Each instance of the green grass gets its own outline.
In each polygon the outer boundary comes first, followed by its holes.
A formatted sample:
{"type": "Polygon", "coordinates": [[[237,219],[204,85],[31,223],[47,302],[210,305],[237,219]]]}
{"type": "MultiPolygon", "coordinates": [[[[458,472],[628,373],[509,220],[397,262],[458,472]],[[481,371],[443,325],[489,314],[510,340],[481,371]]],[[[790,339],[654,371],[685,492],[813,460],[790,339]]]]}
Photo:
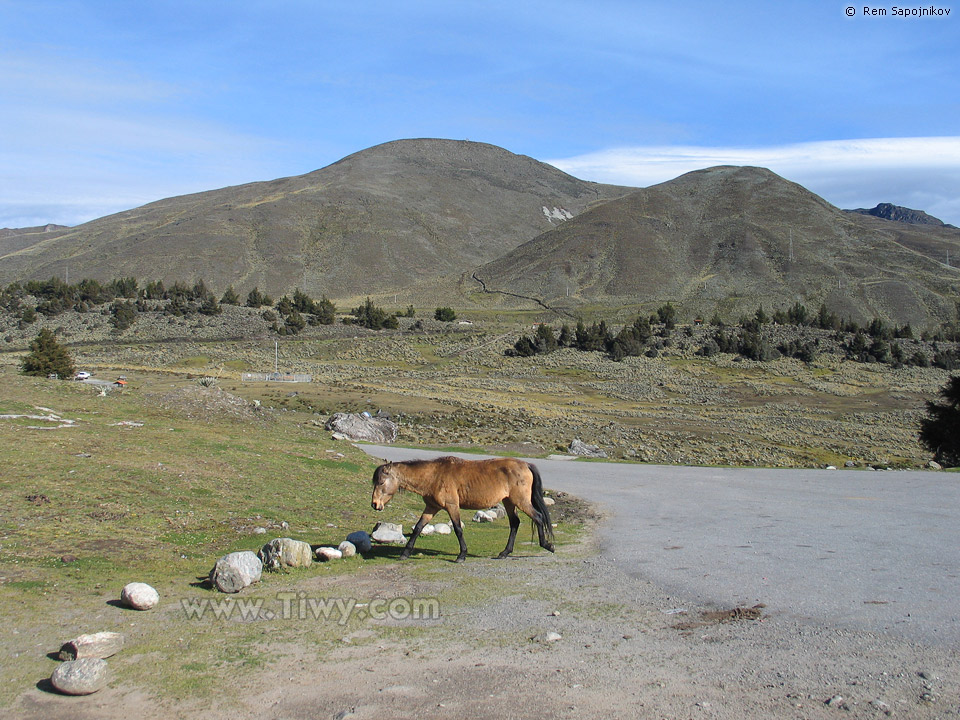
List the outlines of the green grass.
{"type": "MultiPolygon", "coordinates": [[[[0,502],[6,511],[0,517],[0,614],[12,632],[0,635],[0,655],[19,659],[0,667],[0,708],[51,674],[57,663],[47,656],[77,634],[117,629],[128,635],[127,648],[109,662],[123,684],[174,699],[203,698],[221,686],[227,677],[253,677],[271,668],[285,644],[321,658],[348,632],[368,625],[354,617],[346,623],[249,622],[186,618],[180,601],[226,598],[202,583],[219,556],[237,550],[256,550],[273,537],[288,536],[318,545],[338,545],[352,530],[370,530],[378,520],[403,523],[408,532],[423,508],[419,495],[399,493],[381,514],[370,508],[371,477],[377,461],[349,444],[335,442],[303,412],[274,413],[269,420],[240,420],[227,416],[192,417],[156,404],[155,392],[169,390],[169,376],[143,377],[127,392],[100,397],[87,385],[22,377],[10,369],[0,369],[4,396],[0,412],[27,412],[40,405],[78,422],[73,428],[38,430],[0,419],[0,502]],[[149,582],[161,595],[161,607],[145,614],[117,607],[121,587],[131,581],[149,582]],[[143,423],[140,427],[118,426],[124,419],[143,423]]],[[[276,606],[278,593],[308,587],[311,594],[338,597],[347,590],[338,583],[317,586],[325,578],[362,576],[397,563],[400,547],[377,547],[368,555],[265,576],[240,596],[276,606]]],[[[454,585],[463,567],[453,564],[459,548],[454,534],[420,538],[414,556],[402,566],[406,573],[429,572],[430,567],[454,585]]],[[[470,562],[482,562],[500,552],[507,540],[507,521],[476,525],[464,513],[470,562]]],[[[574,536],[560,529],[559,544],[574,536]]],[[[415,636],[416,628],[390,630],[415,636]]]]}

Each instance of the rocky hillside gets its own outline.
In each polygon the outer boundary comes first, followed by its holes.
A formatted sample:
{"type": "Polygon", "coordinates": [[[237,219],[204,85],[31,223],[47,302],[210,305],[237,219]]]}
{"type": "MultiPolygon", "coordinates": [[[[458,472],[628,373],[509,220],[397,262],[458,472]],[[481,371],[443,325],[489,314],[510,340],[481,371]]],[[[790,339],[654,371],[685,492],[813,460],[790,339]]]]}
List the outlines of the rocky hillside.
{"type": "Polygon", "coordinates": [[[858,208],[847,212],[869,215],[883,219],[911,224],[942,226],[947,225],[940,220],[922,211],[886,203],[881,203],[872,209],[858,208]]]}
{"type": "Polygon", "coordinates": [[[345,297],[398,289],[426,278],[465,271],[495,258],[599,202],[621,196],[632,189],[584,182],[536,160],[487,144],[445,140],[400,140],[364,150],[323,169],[308,174],[167,199],[68,229],[45,233],[22,233],[0,240],[0,282],[65,275],[67,267],[71,277],[105,280],[121,276],[171,281],[203,278],[209,286],[222,289],[231,284],[242,293],[255,286],[278,297],[298,286],[314,296],[345,297]]]}
{"type": "Polygon", "coordinates": [[[816,309],[822,302],[838,314],[861,321],[878,316],[922,327],[953,319],[960,288],[960,270],[944,265],[945,255],[960,256],[960,231],[946,227],[916,226],[843,212],[800,186],[759,167],[718,167],[691,173],[603,204],[553,229],[479,269],[475,275],[490,289],[507,290],[562,307],[586,303],[608,305],[674,303],[683,317],[710,316],[716,311],[733,320],[763,304],[768,308],[785,307],[799,300],[816,309]]]}

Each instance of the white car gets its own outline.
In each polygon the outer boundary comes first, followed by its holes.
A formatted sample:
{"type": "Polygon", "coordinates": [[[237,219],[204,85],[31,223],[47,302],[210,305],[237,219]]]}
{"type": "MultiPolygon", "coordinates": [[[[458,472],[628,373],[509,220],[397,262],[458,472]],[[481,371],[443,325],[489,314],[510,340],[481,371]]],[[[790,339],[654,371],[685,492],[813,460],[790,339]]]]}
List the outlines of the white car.
{"type": "Polygon", "coordinates": [[[91,373],[84,371],[80,371],[75,374],[75,380],[85,380],[91,378],[91,373]]]}

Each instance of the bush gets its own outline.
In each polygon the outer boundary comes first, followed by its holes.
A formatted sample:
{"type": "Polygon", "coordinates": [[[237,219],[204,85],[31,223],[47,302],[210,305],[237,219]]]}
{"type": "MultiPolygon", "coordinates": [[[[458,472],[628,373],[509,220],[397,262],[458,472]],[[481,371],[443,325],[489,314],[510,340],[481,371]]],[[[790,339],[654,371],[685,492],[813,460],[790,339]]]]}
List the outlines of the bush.
{"type": "Polygon", "coordinates": [[[43,377],[56,374],[59,378],[69,378],[74,374],[75,368],[72,358],[66,349],[58,343],[52,331],[47,328],[42,328],[30,345],[30,352],[23,360],[21,366],[23,374],[43,377]]]}
{"type": "Polygon", "coordinates": [[[391,329],[396,329],[399,324],[395,315],[389,315],[381,308],[374,305],[368,296],[363,306],[353,309],[351,313],[354,317],[353,323],[374,330],[379,330],[384,328],[391,329]]]}
{"type": "Polygon", "coordinates": [[[960,466],[960,376],[953,376],[939,392],[942,402],[927,401],[927,417],[921,420],[919,437],[922,444],[934,453],[934,458],[944,466],[960,466]]]}
{"type": "Polygon", "coordinates": [[[137,310],[135,304],[128,300],[123,301],[117,300],[112,303],[110,310],[111,314],[110,322],[114,327],[115,331],[119,333],[133,325],[137,318],[137,310]]]}
{"type": "Polygon", "coordinates": [[[453,309],[449,307],[436,307],[434,318],[439,321],[448,322],[456,321],[456,315],[453,309]]]}

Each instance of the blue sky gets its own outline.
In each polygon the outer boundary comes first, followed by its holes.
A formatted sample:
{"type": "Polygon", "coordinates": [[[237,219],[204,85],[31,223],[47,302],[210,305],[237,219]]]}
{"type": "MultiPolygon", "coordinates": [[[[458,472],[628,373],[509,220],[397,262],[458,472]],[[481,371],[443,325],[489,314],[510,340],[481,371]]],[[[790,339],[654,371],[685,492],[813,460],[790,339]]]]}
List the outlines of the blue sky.
{"type": "Polygon", "coordinates": [[[574,1],[362,0],[352,3],[305,0],[154,2],[0,0],[0,228],[52,223],[74,224],[168,196],[313,171],[366,147],[403,137],[443,137],[488,142],[556,165],[581,178],[643,186],[670,179],[691,169],[724,163],[764,165],[843,207],[872,206],[882,201],[917,207],[960,226],[960,4],[946,17],[909,17],[888,16],[864,17],[861,3],[848,18],[845,1],[574,1]]]}

